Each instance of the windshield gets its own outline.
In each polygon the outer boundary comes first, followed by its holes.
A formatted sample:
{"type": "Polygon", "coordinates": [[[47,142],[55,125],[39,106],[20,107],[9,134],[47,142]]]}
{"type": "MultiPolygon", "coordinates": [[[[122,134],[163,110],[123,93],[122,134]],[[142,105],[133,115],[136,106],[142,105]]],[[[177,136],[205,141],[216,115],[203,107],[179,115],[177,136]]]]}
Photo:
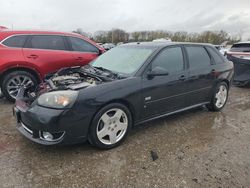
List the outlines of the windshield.
{"type": "Polygon", "coordinates": [[[114,72],[125,74],[131,74],[138,70],[148,57],[152,54],[153,50],[153,49],[144,48],[126,47],[116,47],[102,55],[93,62],[91,64],[92,66],[97,67],[101,67],[105,69],[107,69],[114,72]]]}

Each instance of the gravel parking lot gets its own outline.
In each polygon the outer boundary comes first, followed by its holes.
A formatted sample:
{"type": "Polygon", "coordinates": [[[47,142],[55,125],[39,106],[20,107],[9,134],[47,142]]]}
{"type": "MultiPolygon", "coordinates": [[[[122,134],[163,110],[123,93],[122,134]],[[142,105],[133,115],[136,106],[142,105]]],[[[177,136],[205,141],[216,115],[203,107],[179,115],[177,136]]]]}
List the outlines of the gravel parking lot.
{"type": "Polygon", "coordinates": [[[18,133],[15,127],[15,120],[12,116],[12,104],[0,98],[0,177],[1,187],[99,187],[249,187],[250,183],[250,88],[239,88],[233,87],[230,94],[229,102],[223,111],[218,113],[208,112],[205,108],[201,108],[155,121],[151,122],[133,130],[123,145],[112,150],[104,151],[99,150],[92,147],[87,143],[73,146],[55,146],[49,147],[41,146],[31,142],[18,133]],[[158,159],[154,161],[152,160],[151,151],[158,155],[158,159]]]}

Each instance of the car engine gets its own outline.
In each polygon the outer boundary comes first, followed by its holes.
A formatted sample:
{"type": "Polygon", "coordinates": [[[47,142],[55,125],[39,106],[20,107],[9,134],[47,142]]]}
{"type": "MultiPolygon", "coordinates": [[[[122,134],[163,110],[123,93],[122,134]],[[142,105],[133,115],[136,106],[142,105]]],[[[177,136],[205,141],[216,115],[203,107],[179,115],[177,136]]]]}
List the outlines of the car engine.
{"type": "Polygon", "coordinates": [[[62,90],[66,90],[70,89],[73,90],[77,90],[85,88],[92,86],[95,86],[102,83],[111,81],[117,79],[118,79],[116,75],[110,72],[96,69],[88,65],[87,65],[83,67],[77,67],[63,68],[56,72],[46,76],[44,82],[42,83],[35,90],[33,87],[29,88],[22,88],[22,91],[19,92],[19,98],[21,98],[26,101],[31,103],[32,102],[40,95],[47,92],[62,90]]]}

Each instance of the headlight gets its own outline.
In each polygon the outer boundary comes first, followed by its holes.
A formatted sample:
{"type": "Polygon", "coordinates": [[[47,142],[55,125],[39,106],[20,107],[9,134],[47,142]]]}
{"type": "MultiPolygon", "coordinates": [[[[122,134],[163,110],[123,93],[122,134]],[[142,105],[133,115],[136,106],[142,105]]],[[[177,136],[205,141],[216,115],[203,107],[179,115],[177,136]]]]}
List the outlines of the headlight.
{"type": "Polygon", "coordinates": [[[47,93],[46,93],[42,95],[38,98],[38,104],[45,107],[56,108],[68,108],[72,107],[78,95],[78,91],[67,90],[65,91],[58,91],[47,93]]]}

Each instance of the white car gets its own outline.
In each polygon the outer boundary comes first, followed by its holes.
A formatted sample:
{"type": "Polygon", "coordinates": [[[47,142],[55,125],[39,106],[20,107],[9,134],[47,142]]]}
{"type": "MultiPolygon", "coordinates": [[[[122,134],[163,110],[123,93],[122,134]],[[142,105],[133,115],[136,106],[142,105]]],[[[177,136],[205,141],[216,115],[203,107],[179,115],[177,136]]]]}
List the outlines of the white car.
{"type": "Polygon", "coordinates": [[[219,50],[218,51],[224,56],[226,55],[226,51],[227,52],[230,50],[221,45],[215,45],[215,48],[219,50]]]}
{"type": "Polygon", "coordinates": [[[169,38],[159,38],[161,39],[156,39],[152,41],[154,42],[171,42],[173,41],[169,38]]]}

